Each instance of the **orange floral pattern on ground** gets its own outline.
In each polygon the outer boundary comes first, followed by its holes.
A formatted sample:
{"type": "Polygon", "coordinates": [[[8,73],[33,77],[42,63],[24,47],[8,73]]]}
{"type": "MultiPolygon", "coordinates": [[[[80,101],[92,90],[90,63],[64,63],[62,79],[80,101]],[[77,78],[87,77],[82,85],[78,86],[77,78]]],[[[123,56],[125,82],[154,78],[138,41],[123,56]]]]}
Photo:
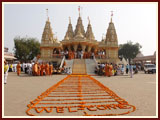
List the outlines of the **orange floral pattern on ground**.
{"type": "Polygon", "coordinates": [[[45,112],[49,113],[53,113],[53,117],[56,111],[58,115],[59,114],[64,113],[64,112],[73,113],[80,111],[84,111],[82,115],[87,116],[110,116],[123,115],[128,114],[135,111],[136,110],[135,106],[128,104],[128,102],[121,98],[117,95],[111,90],[92,77],[88,75],[68,75],[68,76],[59,82],[48,89],[39,96],[34,100],[30,102],[31,103],[26,106],[28,106],[28,110],[26,112],[27,114],[32,116],[34,115],[38,115],[38,113],[42,113],[45,112]]]}

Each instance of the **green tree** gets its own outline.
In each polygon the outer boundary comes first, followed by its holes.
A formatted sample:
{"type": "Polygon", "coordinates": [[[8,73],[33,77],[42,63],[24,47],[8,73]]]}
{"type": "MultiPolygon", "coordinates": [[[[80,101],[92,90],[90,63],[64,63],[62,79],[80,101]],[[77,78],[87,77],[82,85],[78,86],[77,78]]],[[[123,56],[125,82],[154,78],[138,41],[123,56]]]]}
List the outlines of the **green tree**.
{"type": "Polygon", "coordinates": [[[40,45],[39,41],[35,38],[26,38],[28,37],[24,38],[16,37],[14,39],[15,48],[14,46],[15,57],[19,60],[25,62],[29,61],[27,60],[32,60],[33,58],[39,54],[40,54],[40,45]]]}
{"type": "Polygon", "coordinates": [[[131,41],[128,41],[128,42],[124,44],[120,44],[119,47],[119,51],[118,52],[119,56],[125,57],[124,58],[129,60],[129,64],[132,58],[133,59],[134,59],[138,53],[139,53],[141,48],[143,47],[138,43],[133,44],[131,41]]]}

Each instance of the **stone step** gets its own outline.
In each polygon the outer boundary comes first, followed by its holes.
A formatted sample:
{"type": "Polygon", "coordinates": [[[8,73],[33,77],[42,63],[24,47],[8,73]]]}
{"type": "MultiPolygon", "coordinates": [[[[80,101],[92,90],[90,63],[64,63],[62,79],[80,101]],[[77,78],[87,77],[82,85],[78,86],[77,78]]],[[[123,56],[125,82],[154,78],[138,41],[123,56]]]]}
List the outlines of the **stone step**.
{"type": "Polygon", "coordinates": [[[85,59],[86,66],[86,70],[88,75],[95,75],[95,71],[96,63],[93,59],[85,59]]]}
{"type": "Polygon", "coordinates": [[[86,74],[86,67],[85,60],[83,59],[74,59],[73,64],[72,74],[86,74]]]}
{"type": "Polygon", "coordinates": [[[72,71],[73,62],[73,58],[72,60],[65,60],[66,64],[66,68],[69,68],[70,67],[72,71]]]}

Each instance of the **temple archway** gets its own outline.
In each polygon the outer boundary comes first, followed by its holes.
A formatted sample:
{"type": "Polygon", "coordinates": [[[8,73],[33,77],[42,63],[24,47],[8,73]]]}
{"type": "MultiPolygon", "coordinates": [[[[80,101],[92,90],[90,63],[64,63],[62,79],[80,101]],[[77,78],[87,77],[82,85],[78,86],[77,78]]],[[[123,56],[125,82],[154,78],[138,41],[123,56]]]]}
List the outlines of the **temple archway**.
{"type": "Polygon", "coordinates": [[[91,49],[91,52],[94,52],[95,50],[95,48],[93,46],[91,49]]]}
{"type": "Polygon", "coordinates": [[[86,46],[85,51],[86,52],[88,52],[88,46],[86,46]]]}
{"type": "Polygon", "coordinates": [[[74,49],[73,45],[70,46],[72,53],[74,50],[74,49]]]}
{"type": "Polygon", "coordinates": [[[64,46],[64,51],[68,51],[69,50],[67,46],[64,46]]]}
{"type": "Polygon", "coordinates": [[[59,50],[56,48],[53,49],[53,54],[59,54],[59,50]]]}
{"type": "Polygon", "coordinates": [[[79,44],[77,48],[77,51],[82,51],[82,46],[79,44]]]}

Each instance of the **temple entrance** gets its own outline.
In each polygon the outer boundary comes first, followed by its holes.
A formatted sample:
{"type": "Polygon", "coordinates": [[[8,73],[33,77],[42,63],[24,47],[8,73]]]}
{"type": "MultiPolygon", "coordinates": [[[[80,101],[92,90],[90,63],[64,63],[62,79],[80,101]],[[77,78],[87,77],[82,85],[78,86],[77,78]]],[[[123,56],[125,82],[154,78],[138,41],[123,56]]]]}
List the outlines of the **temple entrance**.
{"type": "Polygon", "coordinates": [[[70,46],[72,53],[74,51],[74,47],[72,45],[70,46]]]}
{"type": "Polygon", "coordinates": [[[59,50],[56,48],[53,49],[53,54],[59,54],[59,50]]]}
{"type": "Polygon", "coordinates": [[[77,48],[77,52],[80,51],[82,51],[82,46],[79,44],[77,48]]]}
{"type": "Polygon", "coordinates": [[[77,48],[77,52],[76,50],[77,56],[75,57],[79,59],[83,58],[82,53],[83,55],[82,50],[82,46],[79,44],[77,48]]]}
{"type": "Polygon", "coordinates": [[[86,46],[85,51],[86,52],[88,52],[88,46],[86,46]]]}
{"type": "Polygon", "coordinates": [[[64,51],[68,51],[68,47],[66,45],[64,48],[64,51]]]}
{"type": "Polygon", "coordinates": [[[94,52],[95,50],[96,49],[92,47],[91,50],[91,52],[94,52]]]}

